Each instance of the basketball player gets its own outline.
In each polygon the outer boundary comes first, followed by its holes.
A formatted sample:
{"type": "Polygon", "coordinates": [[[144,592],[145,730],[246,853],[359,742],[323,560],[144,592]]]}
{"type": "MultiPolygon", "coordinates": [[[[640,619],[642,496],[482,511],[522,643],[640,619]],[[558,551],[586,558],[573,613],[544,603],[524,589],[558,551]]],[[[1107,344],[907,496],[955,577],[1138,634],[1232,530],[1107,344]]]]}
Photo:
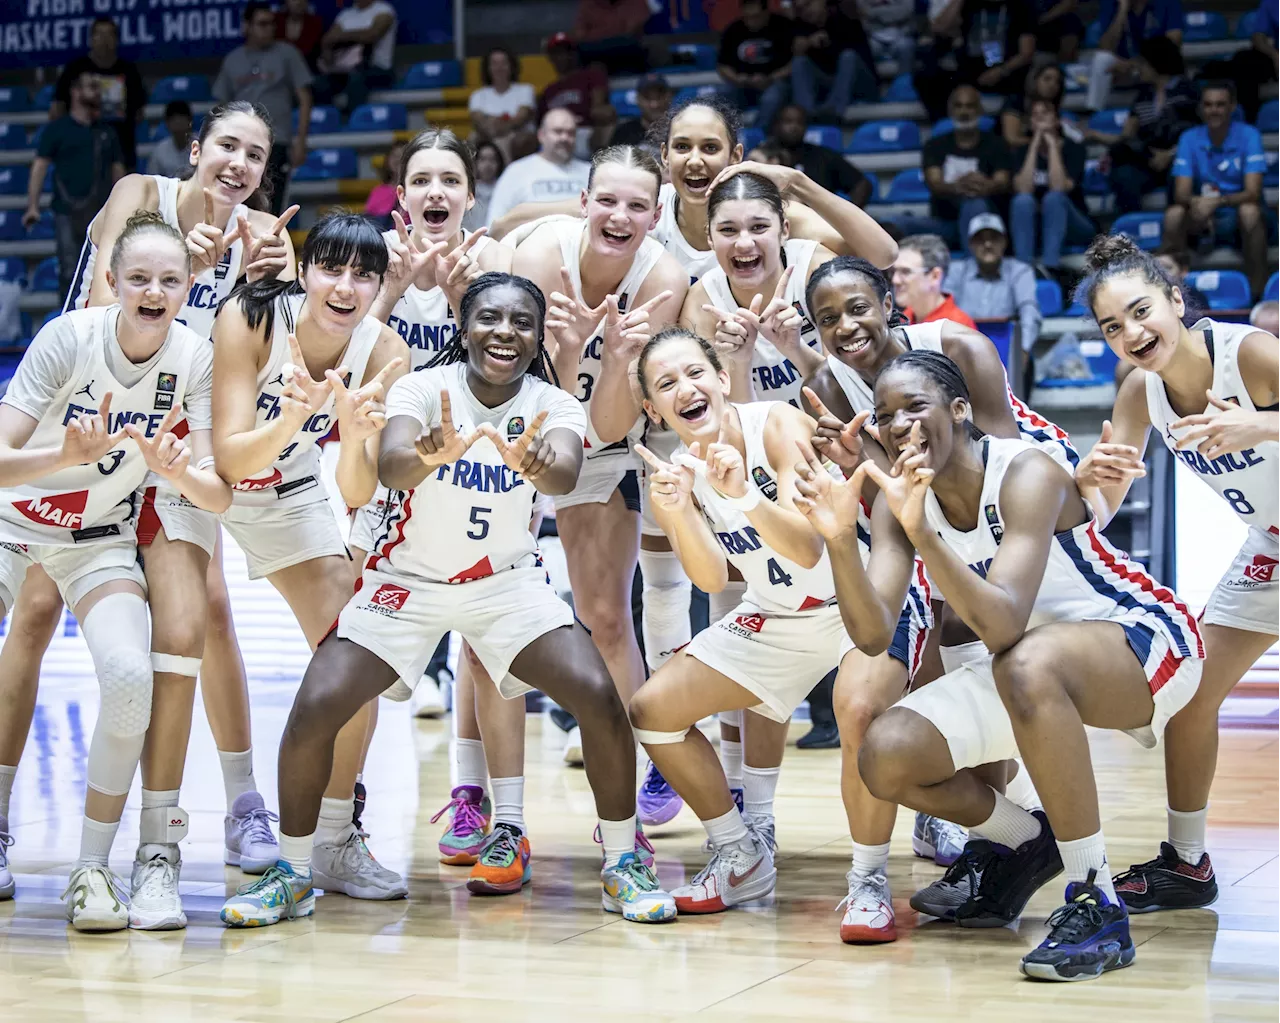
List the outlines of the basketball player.
{"type": "Polygon", "coordinates": [[[1076,294],[1092,309],[1105,340],[1120,359],[1137,367],[1121,384],[1111,420],[1104,424],[1102,439],[1079,465],[1075,477],[1105,526],[1122,504],[1133,479],[1145,473],[1140,460],[1151,427],[1184,464],[1222,497],[1250,529],[1242,549],[1214,590],[1199,622],[1206,650],[1203,684],[1187,707],[1168,724],[1165,747],[1169,839],[1156,858],[1116,877],[1115,888],[1131,912],[1207,906],[1219,892],[1205,844],[1207,804],[1216,766],[1219,706],[1238,681],[1277,637],[1277,444],[1280,415],[1277,411],[1277,338],[1248,325],[1203,318],[1189,327],[1181,324],[1186,305],[1181,289],[1159,264],[1124,235],[1097,239],[1086,254],[1086,276],[1076,294]]]}
{"type": "MultiPolygon", "coordinates": [[[[216,513],[230,504],[230,490],[210,469],[211,352],[206,341],[176,321],[192,282],[191,260],[180,234],[153,212],[138,212],[124,223],[102,270],[118,303],[67,313],[46,325],[30,346],[0,405],[0,600],[11,609],[30,567],[41,567],[78,619],[102,685],[101,703],[87,762],[88,788],[80,854],[65,892],[68,919],[78,931],[119,930],[128,926],[131,914],[122,884],[110,871],[107,861],[151,718],[153,675],[143,573],[139,567],[133,525],[134,493],[150,470],[194,504],[216,513]],[[186,442],[172,433],[181,412],[187,414],[191,431],[186,442]]],[[[145,843],[168,844],[174,822],[168,809],[144,801],[140,829],[145,843]]],[[[146,905],[139,926],[166,926],[146,905]]],[[[139,859],[156,850],[144,843],[139,859]]]]}
{"type": "Polygon", "coordinates": [[[1194,619],[1174,595],[1121,556],[1099,535],[1092,511],[1063,467],[1027,441],[986,436],[972,421],[967,385],[956,364],[940,353],[912,350],[894,358],[877,377],[875,396],[879,437],[894,466],[891,474],[865,459],[849,480],[835,483],[813,454],[806,453],[796,502],[826,539],[844,621],[853,639],[871,653],[889,644],[918,553],[947,601],[995,657],[972,661],[909,695],[870,725],[859,753],[859,767],[870,794],[965,825],[982,839],[969,845],[980,858],[981,885],[954,914],[961,927],[1001,927],[1016,919],[1032,894],[1065,867],[1069,881],[1064,905],[1050,916],[1048,938],[1021,961],[1025,975],[1048,980],[1085,980],[1134,961],[1125,908],[1116,895],[1108,872],[1085,724],[1126,730],[1147,747],[1155,746],[1169,718],[1191,699],[1199,683],[1204,649],[1194,619]],[[1028,813],[988,784],[979,768],[1000,764],[1020,750],[1044,801],[1045,812],[1028,813]],[[873,506],[871,556],[865,570],[858,555],[857,525],[864,478],[881,488],[873,506]]]}
{"type": "MultiPolygon", "coordinates": [[[[540,289],[525,279],[492,272],[474,281],[461,303],[458,334],[430,368],[404,377],[391,389],[378,463],[379,475],[392,490],[392,507],[357,590],[316,652],[293,707],[281,751],[281,861],[258,884],[226,902],[221,917],[232,926],[263,925],[313,913],[312,835],[321,794],[316,769],[331,762],[335,736],[346,720],[400,678],[416,678],[443,631],[461,632],[506,699],[519,699],[535,684],[582,722],[587,773],[596,796],[606,860],[601,876],[603,908],[632,920],[655,922],[675,917],[675,905],[635,854],[634,749],[623,706],[596,646],[552,588],[528,528],[535,492],[572,492],[582,463],[587,418],[578,403],[547,381],[552,369],[543,344],[545,305],[540,289]]],[[[513,847],[523,872],[530,861],[529,841],[519,828],[501,820],[493,825],[500,842],[513,847]]]]}

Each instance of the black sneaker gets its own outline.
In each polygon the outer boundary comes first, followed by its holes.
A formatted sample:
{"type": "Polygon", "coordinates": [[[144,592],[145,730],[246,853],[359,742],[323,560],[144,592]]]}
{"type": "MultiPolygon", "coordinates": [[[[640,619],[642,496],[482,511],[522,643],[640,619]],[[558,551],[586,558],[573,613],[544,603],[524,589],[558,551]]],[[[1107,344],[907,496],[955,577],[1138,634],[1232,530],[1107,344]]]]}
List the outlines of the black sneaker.
{"type": "Polygon", "coordinates": [[[358,832],[362,830],[361,818],[365,807],[367,794],[365,786],[360,782],[356,782],[354,786],[354,807],[352,821],[353,825],[358,832]]]}
{"type": "Polygon", "coordinates": [[[984,870],[999,854],[994,844],[984,839],[971,839],[965,845],[960,855],[947,869],[943,877],[915,893],[910,900],[910,906],[918,912],[946,921],[954,921],[957,909],[971,900],[979,889],[984,870]]]}
{"type": "Polygon", "coordinates": [[[1218,888],[1209,855],[1204,852],[1195,866],[1183,861],[1170,843],[1162,842],[1158,857],[1146,863],[1134,865],[1113,879],[1116,891],[1130,913],[1142,913],[1173,909],[1202,908],[1211,905],[1218,898],[1218,888]]]}
{"type": "Polygon", "coordinates": [[[1066,888],[1065,904],[1054,911],[1047,920],[1051,932],[1041,945],[1024,956],[1021,962],[1021,973],[1035,979],[1072,982],[1093,979],[1108,971],[1131,965],[1135,957],[1135,949],[1129,934],[1128,917],[1123,904],[1111,904],[1105,893],[1093,884],[1097,872],[1091,869],[1085,882],[1071,882],[1066,888]]]}
{"type": "Polygon", "coordinates": [[[835,722],[823,722],[819,721],[812,724],[810,731],[796,741],[797,748],[804,749],[834,749],[840,747],[840,738],[838,728],[835,722]]]}
{"type": "Polygon", "coordinates": [[[991,843],[997,853],[984,868],[977,894],[955,911],[958,926],[974,928],[1002,927],[1018,918],[1031,896],[1063,869],[1053,832],[1043,811],[1037,809],[1033,813],[1041,823],[1041,833],[1012,851],[1003,851],[1004,847],[991,843]]]}
{"type": "Polygon", "coordinates": [[[567,711],[557,706],[554,706],[549,709],[549,716],[556,726],[566,733],[570,732],[577,724],[575,718],[567,711]]]}

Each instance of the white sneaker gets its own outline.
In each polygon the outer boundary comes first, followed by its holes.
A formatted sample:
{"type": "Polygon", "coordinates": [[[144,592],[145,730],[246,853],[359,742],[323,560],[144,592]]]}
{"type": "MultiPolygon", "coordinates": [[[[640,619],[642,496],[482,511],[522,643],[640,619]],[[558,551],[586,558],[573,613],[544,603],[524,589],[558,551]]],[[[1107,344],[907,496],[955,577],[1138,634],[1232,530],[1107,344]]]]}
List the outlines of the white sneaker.
{"type": "Polygon", "coordinates": [[[339,892],[353,898],[369,900],[390,900],[407,896],[407,885],[401,876],[379,864],[370,852],[364,840],[365,834],[352,827],[343,841],[338,843],[316,843],[312,855],[312,881],[315,887],[328,891],[339,892]]]}
{"type": "Polygon", "coordinates": [[[897,940],[894,911],[887,879],[882,873],[863,877],[851,870],[847,873],[848,893],[836,909],[845,908],[840,930],[841,940],[846,943],[882,943],[897,940]]]}
{"type": "Polygon", "coordinates": [[[128,915],[129,925],[132,929],[151,930],[166,930],[186,928],[187,922],[179,892],[181,861],[177,846],[173,845],[170,852],[157,852],[147,860],[135,859],[131,881],[131,896],[128,915]]]}
{"type": "Polygon", "coordinates": [[[278,816],[266,810],[262,795],[256,791],[248,791],[238,796],[224,819],[224,863],[239,867],[245,874],[262,874],[279,860],[279,847],[271,828],[271,822],[279,820],[278,816]]]}
{"type": "Polygon", "coordinates": [[[405,702],[411,700],[414,691],[403,678],[397,678],[393,684],[381,694],[382,698],[386,699],[393,702],[405,702]]]}
{"type": "Polygon", "coordinates": [[[444,700],[439,681],[430,675],[424,674],[413,692],[410,702],[410,711],[413,718],[426,719],[435,719],[443,716],[445,712],[444,700]]]}
{"type": "Polygon", "coordinates": [[[0,815],[0,900],[12,899],[16,886],[8,866],[7,849],[14,844],[14,839],[8,832],[8,824],[6,816],[0,815]]]}
{"type": "Polygon", "coordinates": [[[687,885],[671,890],[679,913],[703,914],[719,912],[739,904],[763,898],[775,890],[776,874],[772,853],[766,843],[753,839],[749,847],[738,845],[715,851],[707,865],[687,885]]]}
{"type": "Polygon", "coordinates": [[[567,766],[580,767],[584,765],[580,728],[576,724],[567,734],[563,755],[563,761],[567,766]]]}
{"type": "Polygon", "coordinates": [[[100,864],[85,864],[75,867],[71,874],[68,885],[61,897],[67,901],[67,916],[75,930],[87,932],[112,931],[126,929],[129,922],[128,906],[122,883],[108,868],[100,864]]]}

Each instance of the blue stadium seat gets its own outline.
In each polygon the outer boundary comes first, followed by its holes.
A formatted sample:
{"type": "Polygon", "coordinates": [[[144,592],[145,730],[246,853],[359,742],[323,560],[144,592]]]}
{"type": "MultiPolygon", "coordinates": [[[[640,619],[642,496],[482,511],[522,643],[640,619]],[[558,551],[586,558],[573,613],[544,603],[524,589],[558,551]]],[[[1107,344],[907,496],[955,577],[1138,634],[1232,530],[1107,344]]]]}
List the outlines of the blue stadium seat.
{"type": "Polygon", "coordinates": [[[916,102],[919,98],[915,88],[913,78],[909,72],[897,76],[890,84],[884,96],[884,102],[916,102]]]}
{"type": "Polygon", "coordinates": [[[1263,300],[1274,301],[1280,301],[1280,271],[1273,273],[1269,279],[1264,289],[1263,296],[1263,300]]]}
{"type": "Polygon", "coordinates": [[[57,292],[59,288],[59,271],[57,256],[47,258],[39,263],[31,275],[30,290],[34,292],[47,291],[57,292]]]}
{"type": "Polygon", "coordinates": [[[672,103],[673,108],[696,97],[702,98],[715,95],[725,95],[727,87],[717,82],[696,86],[687,86],[680,89],[675,93],[672,103]]]}
{"type": "Polygon", "coordinates": [[[1220,13],[1212,11],[1187,11],[1184,16],[1183,39],[1184,43],[1195,42],[1207,42],[1227,39],[1229,34],[1225,17],[1220,13]]]}
{"type": "Polygon", "coordinates": [[[765,136],[763,127],[752,127],[744,128],[741,133],[741,143],[743,147],[744,156],[761,143],[765,136]]]}
{"type": "Polygon", "coordinates": [[[615,89],[610,92],[610,102],[620,118],[633,118],[640,116],[640,110],[636,101],[636,89],[615,89]]]}
{"type": "Polygon", "coordinates": [[[841,130],[835,126],[812,126],[805,131],[804,141],[811,144],[822,146],[839,151],[843,149],[843,138],[841,130]]]}
{"type": "Polygon", "coordinates": [[[0,241],[17,241],[26,239],[26,232],[21,222],[22,216],[22,210],[8,209],[10,210],[0,210],[0,241]]]}
{"type": "Polygon", "coordinates": [[[151,91],[149,101],[156,104],[166,104],[171,101],[180,99],[191,103],[210,100],[211,96],[209,82],[204,75],[183,75],[162,78],[151,91]]]}
{"type": "Polygon", "coordinates": [[[909,168],[898,172],[892,180],[883,201],[891,203],[912,203],[927,202],[930,196],[921,168],[909,168]]]}
{"type": "Polygon", "coordinates": [[[410,68],[398,87],[402,89],[439,89],[462,85],[462,72],[460,64],[454,60],[420,62],[410,68]]]}
{"type": "Polygon", "coordinates": [[[1106,27],[1096,20],[1087,27],[1082,46],[1085,49],[1092,49],[1096,48],[1106,27]]]}
{"type": "Polygon", "coordinates": [[[25,87],[15,86],[0,87],[0,112],[17,112],[26,111],[29,107],[29,96],[25,87]]]}
{"type": "Polygon", "coordinates": [[[305,164],[294,171],[294,180],[326,180],[356,177],[358,164],[356,150],[349,148],[322,148],[310,150],[305,164]]]}
{"type": "Polygon", "coordinates": [[[1190,272],[1187,276],[1186,282],[1204,294],[1208,301],[1211,310],[1248,309],[1252,304],[1250,284],[1244,274],[1234,270],[1203,270],[1190,272]]]}
{"type": "MultiPolygon", "coordinates": [[[[319,134],[336,132],[341,130],[341,115],[335,106],[321,105],[312,108],[309,123],[309,134],[319,134]]],[[[298,110],[294,109],[292,116],[293,129],[296,134],[298,126],[298,110]]]]}
{"type": "Polygon", "coordinates": [[[1085,172],[1082,187],[1086,195],[1093,195],[1104,196],[1111,194],[1111,187],[1106,175],[1100,172],[1098,160],[1087,160],[1085,166],[1085,172]]]}
{"type": "Polygon", "coordinates": [[[407,127],[407,108],[402,104],[392,104],[372,103],[359,106],[352,111],[348,122],[344,130],[349,132],[362,131],[375,131],[402,130],[407,127]]]}
{"type": "Polygon", "coordinates": [[[29,184],[30,168],[26,165],[9,165],[0,167],[0,195],[10,196],[25,195],[29,184]]]}
{"type": "Polygon", "coordinates": [[[1280,186],[1280,154],[1273,150],[1266,153],[1267,168],[1264,174],[1264,186],[1269,187],[1273,187],[1280,186]]]}
{"type": "MultiPolygon", "coordinates": [[[[1119,359],[1106,343],[1099,339],[1086,339],[1079,341],[1079,353],[1091,373],[1087,378],[1057,378],[1047,377],[1037,381],[1035,386],[1046,388],[1072,388],[1091,387],[1112,384],[1119,359]]],[[[1087,311],[1073,312],[1074,306],[1066,311],[1066,315],[1088,315],[1087,311]]]]}
{"type": "Polygon", "coordinates": [[[35,94],[32,101],[32,108],[36,110],[43,110],[49,108],[54,100],[55,90],[55,85],[52,82],[39,89],[35,94]]]}
{"type": "Polygon", "coordinates": [[[26,263],[21,257],[5,257],[0,259],[0,282],[11,283],[17,283],[25,286],[27,280],[26,263]]]}
{"type": "Polygon", "coordinates": [[[685,67],[691,66],[698,70],[711,71],[715,70],[718,52],[716,45],[697,43],[678,43],[671,46],[669,51],[673,65],[685,67]]]}
{"type": "MultiPolygon", "coordinates": [[[[936,136],[953,132],[954,128],[951,118],[947,117],[940,120],[934,124],[931,130],[931,136],[936,136]]],[[[993,116],[984,114],[979,117],[979,126],[982,131],[993,131],[995,124],[995,120],[993,116]]]]}
{"type": "Polygon", "coordinates": [[[918,149],[920,145],[920,134],[918,126],[913,121],[899,120],[875,120],[862,123],[856,130],[846,151],[853,154],[866,153],[905,152],[918,149]]]}
{"type": "Polygon", "coordinates": [[[1037,280],[1036,287],[1037,301],[1044,316],[1056,316],[1061,313],[1063,305],[1063,297],[1060,285],[1055,280],[1037,280]]]}
{"type": "Polygon", "coordinates": [[[1161,246],[1163,213],[1159,212],[1136,212],[1123,215],[1115,220],[1111,234],[1126,234],[1133,238],[1142,249],[1153,250],[1161,246]]]}
{"type": "Polygon", "coordinates": [[[1129,114],[1129,108],[1113,108],[1097,112],[1090,116],[1088,126],[1091,130],[1108,134],[1118,134],[1123,128],[1129,114]]]}
{"type": "Polygon", "coordinates": [[[1238,20],[1236,25],[1235,36],[1238,39],[1248,40],[1252,35],[1257,24],[1257,9],[1244,13],[1238,20]]]}
{"type": "Polygon", "coordinates": [[[1280,131],[1280,101],[1273,99],[1267,102],[1260,108],[1256,125],[1259,131],[1266,133],[1274,133],[1280,131]]]}
{"type": "Polygon", "coordinates": [[[30,240],[54,240],[56,235],[54,216],[51,210],[46,209],[41,215],[37,223],[28,230],[26,237],[30,240]]]}
{"type": "Polygon", "coordinates": [[[20,125],[8,122],[0,122],[0,150],[15,150],[27,148],[28,141],[25,129],[20,125]]]}

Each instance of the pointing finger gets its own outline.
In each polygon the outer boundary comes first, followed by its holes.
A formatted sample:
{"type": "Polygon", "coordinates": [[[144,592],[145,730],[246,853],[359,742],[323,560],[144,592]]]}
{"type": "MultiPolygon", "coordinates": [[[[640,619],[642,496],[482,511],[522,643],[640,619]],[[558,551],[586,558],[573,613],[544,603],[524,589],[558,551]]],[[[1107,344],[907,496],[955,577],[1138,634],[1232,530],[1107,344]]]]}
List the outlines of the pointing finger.
{"type": "Polygon", "coordinates": [[[774,293],[774,299],[782,299],[786,292],[789,282],[794,271],[794,266],[789,266],[784,271],[779,280],[774,293]]]}
{"type": "Polygon", "coordinates": [[[649,466],[655,470],[660,471],[667,468],[667,464],[660,459],[646,447],[642,444],[635,444],[635,450],[639,455],[649,466]]]}
{"type": "Polygon", "coordinates": [[[403,218],[398,210],[392,211],[392,218],[399,240],[408,247],[410,242],[408,228],[403,218]]]}
{"type": "Polygon", "coordinates": [[[818,414],[819,418],[828,416],[838,419],[828,409],[814,390],[810,386],[805,386],[801,388],[803,395],[810,405],[818,414]]]}
{"type": "Polygon", "coordinates": [[[269,233],[275,236],[279,236],[290,221],[300,210],[300,206],[296,204],[286,209],[274,223],[269,233]]]}
{"type": "Polygon", "coordinates": [[[201,222],[214,227],[214,202],[212,193],[210,189],[203,189],[204,209],[204,216],[201,222]]]}

